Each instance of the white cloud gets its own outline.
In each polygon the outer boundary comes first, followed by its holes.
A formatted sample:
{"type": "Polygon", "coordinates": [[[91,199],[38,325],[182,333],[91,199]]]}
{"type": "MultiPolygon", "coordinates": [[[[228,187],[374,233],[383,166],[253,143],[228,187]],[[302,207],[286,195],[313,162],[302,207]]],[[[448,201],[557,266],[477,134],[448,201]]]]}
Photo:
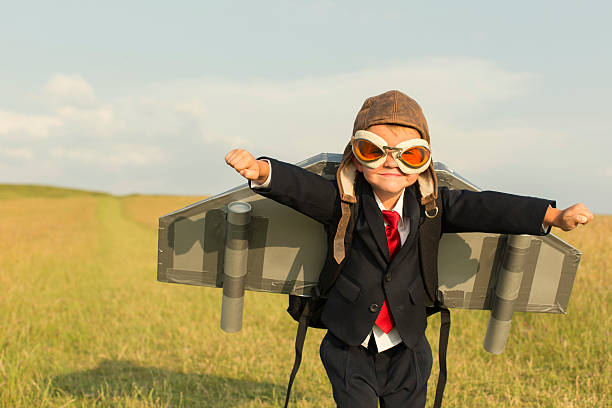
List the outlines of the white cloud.
{"type": "Polygon", "coordinates": [[[492,167],[491,163],[494,159],[494,168],[502,168],[519,164],[526,166],[530,163],[541,162],[552,157],[553,149],[563,146],[563,135],[544,129],[504,125],[496,127],[480,129],[475,126],[472,130],[450,126],[442,123],[436,127],[436,137],[432,142],[432,154],[435,160],[442,161],[458,170],[466,172],[484,172],[492,167]],[[550,141],[557,139],[558,144],[551,146],[550,141]]]}
{"type": "Polygon", "coordinates": [[[188,114],[198,118],[205,119],[206,117],[207,110],[204,105],[200,98],[194,97],[195,98],[178,103],[175,108],[177,112],[180,112],[188,114]]]}
{"type": "MultiPolygon", "coordinates": [[[[367,69],[333,75],[280,81],[260,80],[237,81],[202,79],[155,83],[108,100],[96,100],[93,87],[80,75],[56,74],[49,79],[42,92],[53,101],[45,123],[64,125],[53,130],[53,142],[46,146],[52,160],[107,168],[111,166],[126,168],[144,167],[158,163],[164,158],[167,164],[177,166],[199,162],[201,156],[215,150],[221,168],[223,154],[231,148],[241,146],[250,149],[256,154],[274,155],[288,161],[298,161],[323,151],[340,152],[349,139],[354,116],[366,97],[392,89],[401,89],[423,104],[427,117],[451,118],[469,110],[487,109],[493,101],[510,99],[526,90],[534,75],[510,72],[488,61],[466,58],[426,58],[406,64],[382,65],[376,69],[367,69]]],[[[449,134],[459,133],[455,124],[441,120],[434,125],[439,129],[448,129],[449,134]]],[[[222,177],[214,180],[216,190],[227,183],[222,172],[222,177]]],[[[36,122],[23,115],[22,125],[34,126],[36,122]]]]}
{"type": "Polygon", "coordinates": [[[110,123],[113,118],[113,114],[112,109],[103,107],[91,109],[83,109],[72,106],[64,106],[58,109],[59,115],[67,120],[74,120],[84,122],[95,122],[110,123]]]}
{"type": "Polygon", "coordinates": [[[32,150],[28,148],[10,148],[0,147],[0,156],[3,156],[14,159],[31,160],[34,156],[32,150]]]}
{"type": "Polygon", "coordinates": [[[79,105],[95,103],[95,94],[92,86],[82,77],[78,75],[54,74],[48,81],[43,88],[44,92],[48,95],[55,101],[66,104],[67,103],[79,105]]]}
{"type": "MultiPolygon", "coordinates": [[[[259,128],[266,127],[266,136],[271,138],[287,129],[312,136],[312,129],[327,128],[331,124],[350,131],[354,115],[366,97],[392,89],[399,89],[409,94],[422,104],[428,117],[432,111],[439,117],[455,116],[459,113],[477,109],[485,109],[494,101],[507,100],[524,93],[536,76],[532,74],[509,72],[488,61],[466,58],[427,58],[410,64],[396,65],[320,77],[313,77],[292,81],[253,81],[237,82],[200,80],[160,83],[151,89],[157,96],[162,95],[165,102],[174,101],[179,104],[182,99],[197,97],[201,100],[207,113],[207,125],[220,123],[226,131],[236,128],[259,128]]],[[[215,132],[211,139],[223,139],[227,136],[215,132]]],[[[329,141],[329,134],[320,139],[329,141]]]]}
{"type": "Polygon", "coordinates": [[[120,121],[115,121],[114,112],[112,106],[96,106],[88,108],[84,108],[72,106],[62,106],[57,109],[57,115],[66,125],[65,132],[74,135],[79,135],[83,138],[111,137],[118,132],[121,126],[120,121]]]}
{"type": "Polygon", "coordinates": [[[63,122],[60,118],[49,115],[41,115],[25,114],[3,110],[0,110],[0,136],[6,136],[10,138],[20,138],[24,136],[35,138],[43,138],[48,137],[51,131],[62,126],[63,122]]]}
{"type": "Polygon", "coordinates": [[[164,157],[164,153],[159,147],[133,144],[119,144],[111,146],[106,146],[102,149],[86,148],[56,147],[51,149],[51,157],[57,159],[66,160],[103,167],[112,167],[119,166],[136,167],[159,163],[164,157]]]}
{"type": "MultiPolygon", "coordinates": [[[[217,143],[266,148],[274,145],[278,151],[285,146],[293,150],[312,153],[308,148],[314,146],[326,150],[340,150],[348,139],[354,115],[365,97],[391,89],[401,89],[421,102],[428,117],[453,117],[469,110],[485,109],[492,101],[509,99],[525,91],[535,76],[531,74],[509,72],[488,61],[466,58],[428,58],[401,65],[392,65],[329,76],[313,77],[290,81],[237,81],[207,80],[170,81],[153,84],[129,94],[119,95],[115,99],[95,102],[94,90],[88,82],[79,75],[56,74],[45,85],[44,92],[58,99],[52,116],[44,117],[52,123],[64,123],[64,128],[57,133],[85,138],[99,136],[127,138],[131,141],[142,141],[195,138],[205,143],[217,143]],[[88,106],[79,105],[84,100],[90,101],[88,106]]],[[[436,126],[444,125],[441,120],[436,126]]]]}
{"type": "MultiPolygon", "coordinates": [[[[96,100],[93,88],[81,76],[55,75],[47,84],[43,93],[54,98],[45,115],[0,111],[0,135],[36,135],[48,138],[38,143],[32,154],[38,158],[45,155],[45,174],[58,174],[54,184],[75,185],[85,182],[88,188],[146,192],[146,188],[155,188],[155,192],[215,193],[239,183],[234,173],[225,168],[222,157],[231,148],[241,146],[258,155],[267,154],[289,162],[301,160],[321,152],[340,152],[349,139],[355,114],[365,98],[392,89],[400,89],[416,99],[423,107],[432,131],[434,159],[445,163],[466,176],[477,175],[472,181],[478,185],[505,188],[502,180],[509,180],[507,185],[521,193],[523,184],[532,183],[536,195],[539,188],[528,169],[547,167],[564,176],[563,183],[575,183],[588,176],[581,167],[568,172],[566,158],[575,132],[569,129],[515,116],[513,106],[528,104],[539,79],[537,74],[509,71],[489,61],[470,58],[427,58],[410,62],[333,75],[280,81],[260,80],[237,81],[208,79],[157,82],[104,100],[96,100]],[[107,179],[111,171],[118,176],[112,183],[107,179]]],[[[26,158],[27,152],[14,150],[12,156],[26,158]]],[[[589,133],[596,134],[599,124],[592,122],[589,133]]],[[[33,164],[30,174],[38,174],[33,164]]]]}

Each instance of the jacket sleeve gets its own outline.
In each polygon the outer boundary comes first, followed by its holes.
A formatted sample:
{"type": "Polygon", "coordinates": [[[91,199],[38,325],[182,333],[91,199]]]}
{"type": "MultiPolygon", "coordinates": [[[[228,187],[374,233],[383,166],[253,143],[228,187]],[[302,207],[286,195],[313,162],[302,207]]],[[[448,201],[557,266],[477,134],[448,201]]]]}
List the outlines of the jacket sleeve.
{"type": "Polygon", "coordinates": [[[548,206],[556,207],[556,201],[532,197],[523,196],[491,191],[476,192],[467,190],[452,190],[444,187],[439,190],[442,199],[443,207],[442,232],[481,232],[507,234],[547,235],[550,230],[550,226],[546,232],[542,224],[548,206]]]}
{"type": "Polygon", "coordinates": [[[297,166],[266,157],[260,157],[270,161],[271,175],[269,188],[259,188],[253,189],[254,192],[290,207],[295,210],[328,226],[339,218],[338,192],[335,182],[326,179],[309,171],[297,166]]]}

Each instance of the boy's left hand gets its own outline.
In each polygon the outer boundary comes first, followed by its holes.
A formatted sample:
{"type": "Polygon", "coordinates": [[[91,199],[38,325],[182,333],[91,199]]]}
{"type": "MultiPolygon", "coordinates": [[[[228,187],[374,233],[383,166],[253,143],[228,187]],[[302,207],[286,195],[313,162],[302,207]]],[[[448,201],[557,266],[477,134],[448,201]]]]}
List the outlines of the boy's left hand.
{"type": "Polygon", "coordinates": [[[544,226],[546,227],[550,225],[560,228],[565,231],[569,231],[581,224],[586,224],[592,220],[594,216],[588,209],[587,207],[580,203],[579,203],[562,210],[556,209],[549,206],[544,218],[544,226]]]}

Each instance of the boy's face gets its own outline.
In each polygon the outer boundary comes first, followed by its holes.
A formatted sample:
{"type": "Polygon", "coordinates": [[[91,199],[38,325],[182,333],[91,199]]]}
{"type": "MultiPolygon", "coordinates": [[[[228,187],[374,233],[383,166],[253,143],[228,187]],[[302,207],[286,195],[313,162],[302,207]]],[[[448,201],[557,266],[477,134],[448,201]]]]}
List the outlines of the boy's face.
{"type": "MultiPolygon", "coordinates": [[[[362,172],[365,178],[372,187],[379,199],[386,200],[399,197],[404,189],[413,184],[418,179],[418,174],[406,174],[401,171],[393,158],[388,153],[385,162],[377,168],[369,168],[364,166],[353,157],[353,161],[358,171],[362,172]]],[[[367,129],[386,140],[387,146],[392,147],[404,141],[412,139],[419,139],[420,135],[418,131],[412,128],[403,128],[401,132],[393,132],[390,127],[383,125],[374,125],[367,129]]]]}

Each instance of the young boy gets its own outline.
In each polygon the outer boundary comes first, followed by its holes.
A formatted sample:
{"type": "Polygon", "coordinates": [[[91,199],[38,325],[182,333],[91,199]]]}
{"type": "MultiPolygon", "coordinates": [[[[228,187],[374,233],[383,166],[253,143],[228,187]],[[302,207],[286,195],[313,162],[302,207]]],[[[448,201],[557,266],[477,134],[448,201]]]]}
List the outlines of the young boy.
{"type": "Polygon", "coordinates": [[[427,381],[432,367],[431,349],[425,336],[428,277],[424,275],[423,264],[437,256],[437,240],[432,254],[422,251],[428,246],[419,240],[424,221],[441,216],[442,232],[466,232],[475,231],[508,234],[546,235],[554,225],[567,231],[594,218],[585,205],[577,204],[562,211],[555,208],[555,201],[488,191],[476,192],[438,188],[430,152],[428,127],[420,106],[400,91],[390,91],[367,99],[357,115],[351,139],[346,148],[334,183],[298,167],[269,158],[257,159],[243,149],[232,150],[225,158],[226,162],[248,180],[254,191],[288,206],[322,223],[328,235],[329,249],[328,260],[343,267],[330,292],[320,320],[329,328],[320,348],[321,358],[332,386],[334,399],[339,407],[377,407],[380,400],[380,407],[425,407],[427,381]]]}

